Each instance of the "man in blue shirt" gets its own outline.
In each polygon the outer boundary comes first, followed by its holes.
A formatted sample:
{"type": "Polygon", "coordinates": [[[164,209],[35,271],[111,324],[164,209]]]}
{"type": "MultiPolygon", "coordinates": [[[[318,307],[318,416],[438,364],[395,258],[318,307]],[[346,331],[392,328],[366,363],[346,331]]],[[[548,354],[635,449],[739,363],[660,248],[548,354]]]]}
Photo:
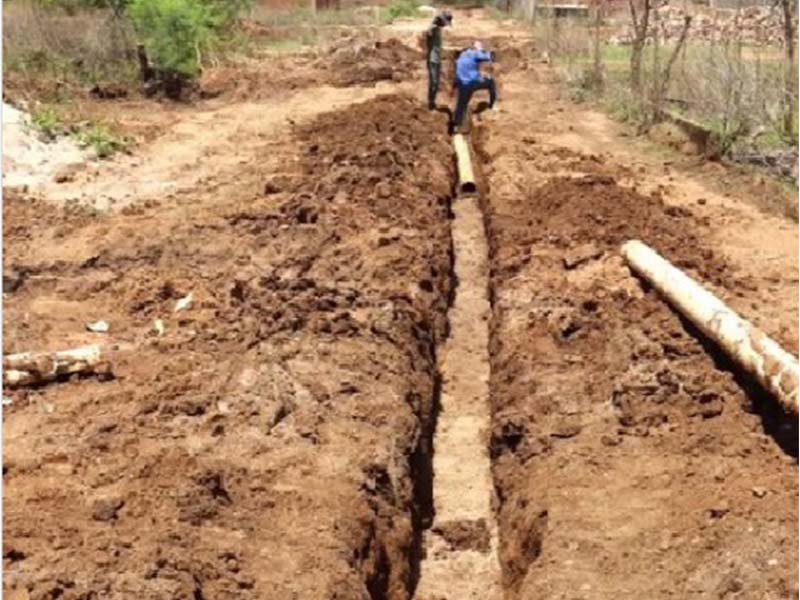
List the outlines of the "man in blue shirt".
{"type": "Polygon", "coordinates": [[[496,89],[493,77],[481,75],[478,65],[483,62],[494,62],[494,52],[488,52],[484,50],[481,43],[476,41],[471,48],[462,51],[456,62],[457,101],[453,121],[454,129],[460,125],[472,94],[476,91],[484,89],[489,90],[490,108],[494,106],[496,99],[496,89]]]}

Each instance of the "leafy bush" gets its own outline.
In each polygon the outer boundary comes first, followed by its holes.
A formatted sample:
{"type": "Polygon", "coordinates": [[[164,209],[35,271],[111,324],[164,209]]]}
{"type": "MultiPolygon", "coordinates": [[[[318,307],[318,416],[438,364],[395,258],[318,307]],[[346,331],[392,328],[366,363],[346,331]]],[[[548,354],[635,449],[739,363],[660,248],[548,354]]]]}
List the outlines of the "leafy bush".
{"type": "Polygon", "coordinates": [[[133,0],[128,10],[136,30],[141,37],[150,57],[159,69],[179,74],[188,78],[196,76],[200,69],[200,52],[215,41],[215,20],[210,5],[194,0],[133,0]]]}
{"type": "Polygon", "coordinates": [[[55,136],[60,128],[60,121],[58,116],[54,109],[47,107],[34,112],[31,116],[31,123],[34,128],[51,138],[55,136]]]}
{"type": "Polygon", "coordinates": [[[127,140],[111,132],[107,126],[101,123],[95,123],[85,129],[81,130],[76,133],[75,138],[80,145],[91,147],[99,158],[104,158],[123,148],[126,144],[127,140]]]}
{"type": "Polygon", "coordinates": [[[251,0],[132,0],[127,10],[136,30],[143,42],[150,58],[159,70],[189,78],[196,76],[201,69],[201,55],[217,43],[224,28],[231,24],[238,14],[250,5],[251,0]]]}

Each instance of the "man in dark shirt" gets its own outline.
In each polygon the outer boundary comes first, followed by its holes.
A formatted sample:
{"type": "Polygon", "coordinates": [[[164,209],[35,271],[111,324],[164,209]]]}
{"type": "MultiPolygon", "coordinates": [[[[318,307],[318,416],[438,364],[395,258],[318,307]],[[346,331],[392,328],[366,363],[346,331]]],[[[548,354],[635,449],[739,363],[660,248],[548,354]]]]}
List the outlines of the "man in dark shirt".
{"type": "Polygon", "coordinates": [[[429,78],[428,95],[428,106],[430,110],[435,109],[435,104],[436,96],[438,91],[441,65],[442,41],[442,28],[452,24],[452,14],[448,11],[444,11],[435,17],[425,34],[426,44],[426,60],[429,78]]]}

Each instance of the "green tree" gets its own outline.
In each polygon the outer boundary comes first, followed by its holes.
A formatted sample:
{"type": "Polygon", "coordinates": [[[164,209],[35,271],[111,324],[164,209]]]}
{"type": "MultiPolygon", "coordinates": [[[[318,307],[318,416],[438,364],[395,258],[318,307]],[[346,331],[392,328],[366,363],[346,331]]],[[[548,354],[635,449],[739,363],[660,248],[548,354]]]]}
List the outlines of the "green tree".
{"type": "Polygon", "coordinates": [[[216,39],[216,29],[220,23],[220,16],[215,14],[211,4],[197,0],[133,0],[129,6],[127,11],[151,59],[158,70],[169,72],[188,78],[196,76],[200,70],[201,51],[210,46],[216,39]]]}

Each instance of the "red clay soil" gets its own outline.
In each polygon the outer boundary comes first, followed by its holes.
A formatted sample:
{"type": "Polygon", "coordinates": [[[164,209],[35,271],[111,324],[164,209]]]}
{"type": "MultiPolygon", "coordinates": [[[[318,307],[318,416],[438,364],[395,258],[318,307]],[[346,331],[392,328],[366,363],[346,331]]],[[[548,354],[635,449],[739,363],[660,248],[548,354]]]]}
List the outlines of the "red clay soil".
{"type": "Polygon", "coordinates": [[[480,154],[487,166],[487,227],[490,240],[493,313],[491,332],[493,433],[491,445],[498,509],[504,582],[510,598],[791,598],[797,596],[797,421],[782,414],[752,383],[739,376],[711,343],[704,340],[651,290],[631,276],[617,251],[621,241],[642,238],[679,266],[718,289],[739,284],[734,273],[700,242],[709,226],[686,209],[666,206],[658,195],[645,196],[617,184],[612,174],[626,170],[567,150],[560,152],[561,174],[550,174],[554,155],[539,149],[528,156],[524,140],[494,126],[481,130],[480,154]],[[520,171],[518,157],[530,156],[520,171]]]}
{"type": "Polygon", "coordinates": [[[418,76],[424,63],[423,52],[412,48],[393,38],[383,41],[370,41],[364,42],[351,38],[342,39],[325,51],[324,55],[316,62],[316,66],[328,74],[332,85],[339,87],[348,87],[356,85],[366,85],[385,80],[396,81],[404,81],[418,76]]]}
{"type": "Polygon", "coordinates": [[[425,516],[427,419],[435,393],[434,343],[444,335],[450,276],[449,198],[454,176],[444,121],[405,96],[387,96],[321,117],[297,131],[294,139],[264,151],[283,153],[285,172],[265,178],[258,164],[244,164],[239,181],[180,200],[127,209],[124,214],[100,214],[11,197],[4,204],[5,352],[54,349],[107,340],[135,346],[114,358],[112,378],[75,378],[34,389],[4,392],[14,403],[4,409],[4,592],[31,599],[117,597],[156,598],[404,598],[413,582],[417,524],[425,516]],[[85,332],[84,324],[101,318],[112,324],[108,335],[85,332]],[[175,301],[192,292],[194,301],[188,310],[174,312],[175,301]],[[163,337],[153,331],[156,318],[164,321],[163,337]]]}
{"type": "Polygon", "coordinates": [[[405,45],[395,38],[381,40],[352,38],[348,36],[334,41],[326,46],[301,53],[272,57],[268,60],[245,64],[225,65],[209,69],[204,72],[197,86],[199,97],[214,98],[222,96],[235,100],[253,101],[274,96],[282,92],[314,86],[327,85],[343,88],[358,86],[370,87],[381,81],[400,82],[421,77],[424,61],[423,52],[405,45]]]}

